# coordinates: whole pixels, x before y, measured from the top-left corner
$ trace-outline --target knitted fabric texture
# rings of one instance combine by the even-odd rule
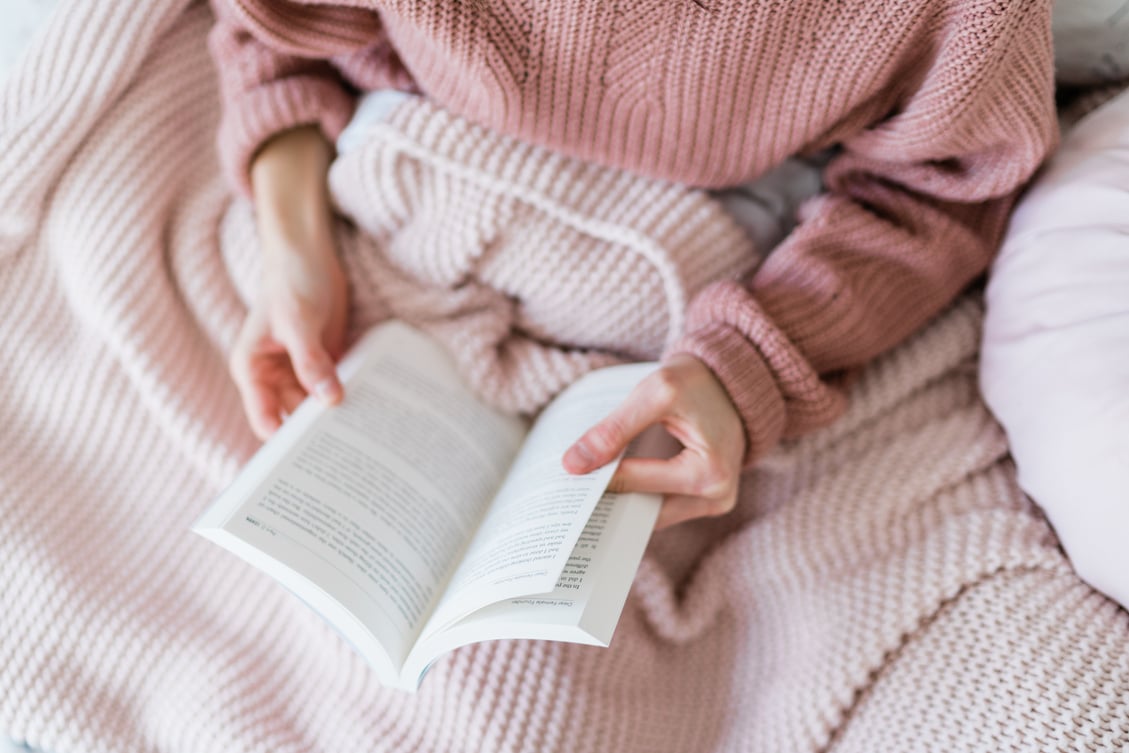
[[[622,360],[656,359],[682,335],[687,302],[711,281],[742,276],[758,258],[743,231],[704,193],[567,158],[482,129],[422,101],[400,105],[387,123],[375,123],[365,136],[368,145],[343,155],[331,170],[330,186],[337,205],[363,232],[343,239],[352,257],[365,262],[354,270],[354,284],[385,303],[390,314],[432,332],[447,346],[471,386],[489,402],[507,411],[533,412],[588,369]],[[255,232],[249,213],[240,213],[240,236]],[[254,253],[257,243],[233,242],[227,246]]]
[[[0,732],[51,751],[211,751],[400,750],[455,751],[798,751],[1109,750],[1129,746],[1129,618],[1072,574],[1048,528],[1017,489],[1003,434],[977,398],[974,366],[981,307],[969,298],[858,376],[843,420],[774,451],[745,478],[735,514],[666,531],[653,539],[610,649],[541,642],[500,641],[457,650],[436,664],[417,696],[385,690],[340,637],[274,582],[188,532],[189,525],[255,448],[223,361],[244,312],[236,281],[250,280],[252,252],[231,247],[251,227],[214,166],[213,137],[220,105],[202,43],[213,20],[200,4],[153,0],[142,13],[134,2],[67,0],[0,97],[0,294],[10,314],[0,319],[0,581]],[[359,322],[380,319],[392,304],[361,287],[373,254],[367,241],[345,243]],[[559,218],[515,210],[526,221],[562,233]],[[382,153],[446,174],[423,154],[407,157],[386,145]],[[648,336],[661,341],[670,322],[656,318]],[[444,180],[424,175],[419,191],[438,191]],[[407,115],[449,126],[439,115],[416,109]],[[658,288],[651,312],[668,311]]]
[[[353,110],[352,91],[396,87],[420,90],[432,101],[489,129],[589,161],[692,185],[722,187],[750,181],[791,155],[841,147],[824,176],[829,194],[806,205],[799,226],[749,280],[706,287],[692,302],[687,332],[670,350],[695,354],[717,374],[744,419],[749,465],[783,438],[797,436],[832,421],[843,408],[834,373],[864,364],[920,328],[985,268],[1000,239],[1015,192],[1039,165],[1055,141],[1050,0],[920,0],[775,3],[708,0],[523,3],[495,0],[468,3],[422,3],[399,0],[213,0],[221,20],[209,39],[221,72],[224,107],[220,144],[230,181],[248,191],[247,167],[255,151],[272,135],[296,124],[315,123],[335,138]]]

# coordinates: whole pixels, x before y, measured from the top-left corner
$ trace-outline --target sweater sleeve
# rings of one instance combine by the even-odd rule
[[[272,136],[299,125],[318,125],[329,140],[334,141],[350,120],[355,104],[354,92],[338,69],[342,62],[365,72],[366,84],[410,89],[412,83],[386,36],[376,13],[363,8],[319,5],[303,5],[282,0],[211,0],[217,21],[209,37],[209,47],[219,73],[222,109],[218,140],[221,163],[231,185],[250,196],[249,166],[258,149]]]
[[[745,423],[748,466],[778,442],[829,423],[843,411],[844,397],[834,384],[843,371],[862,365],[923,326],[986,268],[1000,241],[1014,197],[1057,142],[1054,116],[1049,2],[1012,3],[950,3],[955,10],[934,31],[936,38],[920,48],[916,69],[902,79],[917,82],[891,116],[845,140],[823,176],[829,191],[802,207],[799,225],[745,283],[721,282],[707,287],[690,303],[684,335],[671,351],[691,353],[705,362],[724,385]]]

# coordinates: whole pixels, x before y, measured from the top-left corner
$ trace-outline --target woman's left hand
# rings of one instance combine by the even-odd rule
[[[722,385],[703,362],[688,354],[676,354],[636,386],[623,404],[589,430],[569,448],[563,459],[564,469],[573,474],[587,473],[614,460],[636,436],[652,425],[661,424],[683,447],[672,459],[628,458],[621,463],[610,484],[609,491],[662,493],[666,496],[656,527],[661,528],[699,517],[724,515],[736,505],[739,476],[747,442],[738,412]]]

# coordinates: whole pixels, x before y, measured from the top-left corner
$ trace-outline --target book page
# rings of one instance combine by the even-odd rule
[[[418,683],[430,663],[454,648],[479,641],[516,638],[565,641],[603,646],[609,645],[661,506],[661,495],[606,493],[600,500],[573,549],[553,590],[545,594],[520,597],[493,604],[476,611],[423,641],[412,653],[404,669],[403,688]]]
[[[337,602],[375,637],[394,664],[402,663],[517,451],[526,428],[523,422],[486,407],[462,384],[449,357],[434,341],[402,324],[392,323],[373,330],[341,372],[345,388],[345,402],[331,409],[308,399],[264,448],[196,529],[227,546],[232,539],[242,540],[267,557],[265,569],[326,615],[357,645],[365,640],[340,625],[341,611],[325,602]],[[215,527],[227,533],[226,538],[210,535]]]
[[[652,362],[607,368],[589,373],[558,396],[537,419],[444,594],[424,633],[432,632],[478,608],[516,596],[551,592],[572,550],[618,465],[618,460],[583,476],[568,474],[562,467],[563,454],[576,439],[620,404],[639,381],[658,366]]]

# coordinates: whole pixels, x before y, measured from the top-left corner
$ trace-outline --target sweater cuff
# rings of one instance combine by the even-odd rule
[[[784,399],[766,362],[754,345],[732,327],[719,322],[712,322],[686,334],[671,348],[668,354],[687,353],[704,362],[722,384],[739,413],[745,432],[747,444],[742,466],[747,469],[778,443],[787,421]]]
[[[354,97],[338,82],[317,76],[293,76],[259,86],[241,95],[239,99],[229,103],[219,130],[219,148],[221,160],[230,183],[247,197],[251,198],[250,166],[255,155],[265,142],[278,133],[298,126],[317,124],[332,144],[351,119],[355,105]]]

